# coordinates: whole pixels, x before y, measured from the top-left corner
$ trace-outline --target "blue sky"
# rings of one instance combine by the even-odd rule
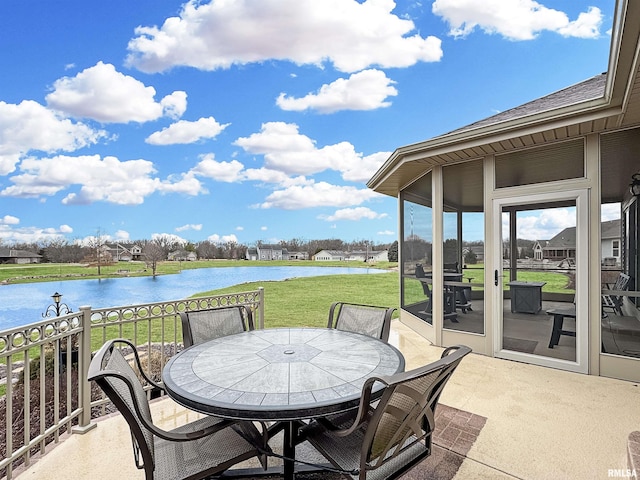
[[[378,0],[219,0],[183,3],[169,0],[51,1],[7,0],[0,3],[0,242],[5,245],[64,237],[72,242],[99,234],[118,241],[148,239],[156,235],[174,235],[186,241],[235,241],[249,245],[257,241],[334,238],[390,243],[397,238],[397,200],[368,191],[365,184],[396,147],[422,141],[579,82],[607,70],[614,1],[543,0],[439,0],[426,2]]]

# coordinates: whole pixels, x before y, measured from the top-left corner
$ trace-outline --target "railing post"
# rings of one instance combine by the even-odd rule
[[[79,371],[78,384],[78,405],[83,410],[78,419],[79,423],[72,428],[72,433],[83,434],[97,426],[95,422],[91,424],[91,385],[88,379],[88,370],[91,359],[92,350],[91,343],[91,314],[92,310],[90,306],[81,306],[80,310],[82,313],[82,331],[79,349],[78,367]]]
[[[262,287],[258,287],[259,293],[259,304],[258,309],[259,323],[259,327],[260,329],[264,329],[264,288]]]

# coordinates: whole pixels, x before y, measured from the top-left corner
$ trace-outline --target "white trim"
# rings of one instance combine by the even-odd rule
[[[519,361],[581,373],[588,373],[589,367],[588,363],[589,327],[588,306],[583,297],[587,294],[588,284],[589,257],[588,246],[588,228],[589,222],[588,189],[546,193],[493,198],[492,213],[494,217],[494,239],[500,239],[493,242],[493,263],[490,269],[492,276],[497,269],[498,273],[499,284],[495,288],[493,278],[491,282],[492,288],[493,311],[490,318],[495,318],[493,337],[493,355],[496,357]],[[574,362],[541,356],[514,352],[501,349],[503,333],[503,309],[501,212],[503,206],[534,204],[575,199],[576,205],[576,327],[576,361]]]

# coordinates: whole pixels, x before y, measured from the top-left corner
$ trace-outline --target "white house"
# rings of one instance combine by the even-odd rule
[[[266,244],[248,248],[246,254],[246,260],[289,260],[289,254],[287,250],[279,245],[273,245]]]
[[[388,250],[380,251],[356,251],[348,252],[336,250],[322,250],[314,255],[314,261],[356,261],[369,262],[388,261]]]
[[[313,258],[314,261],[344,261],[347,254],[343,251],[335,250],[321,250],[314,255]]]

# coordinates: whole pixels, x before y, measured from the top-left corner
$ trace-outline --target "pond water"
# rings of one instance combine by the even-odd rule
[[[369,274],[386,272],[380,269],[353,268],[347,267],[244,267],[225,267],[184,270],[180,274],[151,277],[134,277],[82,280],[74,280],[8,285],[0,286],[0,331],[14,327],[33,323],[42,319],[42,314],[52,302],[51,296],[55,291],[63,294],[62,302],[75,311],[81,306],[90,306],[94,308],[150,303],[187,298],[197,293],[255,281],[282,280],[289,278],[345,274]]]

